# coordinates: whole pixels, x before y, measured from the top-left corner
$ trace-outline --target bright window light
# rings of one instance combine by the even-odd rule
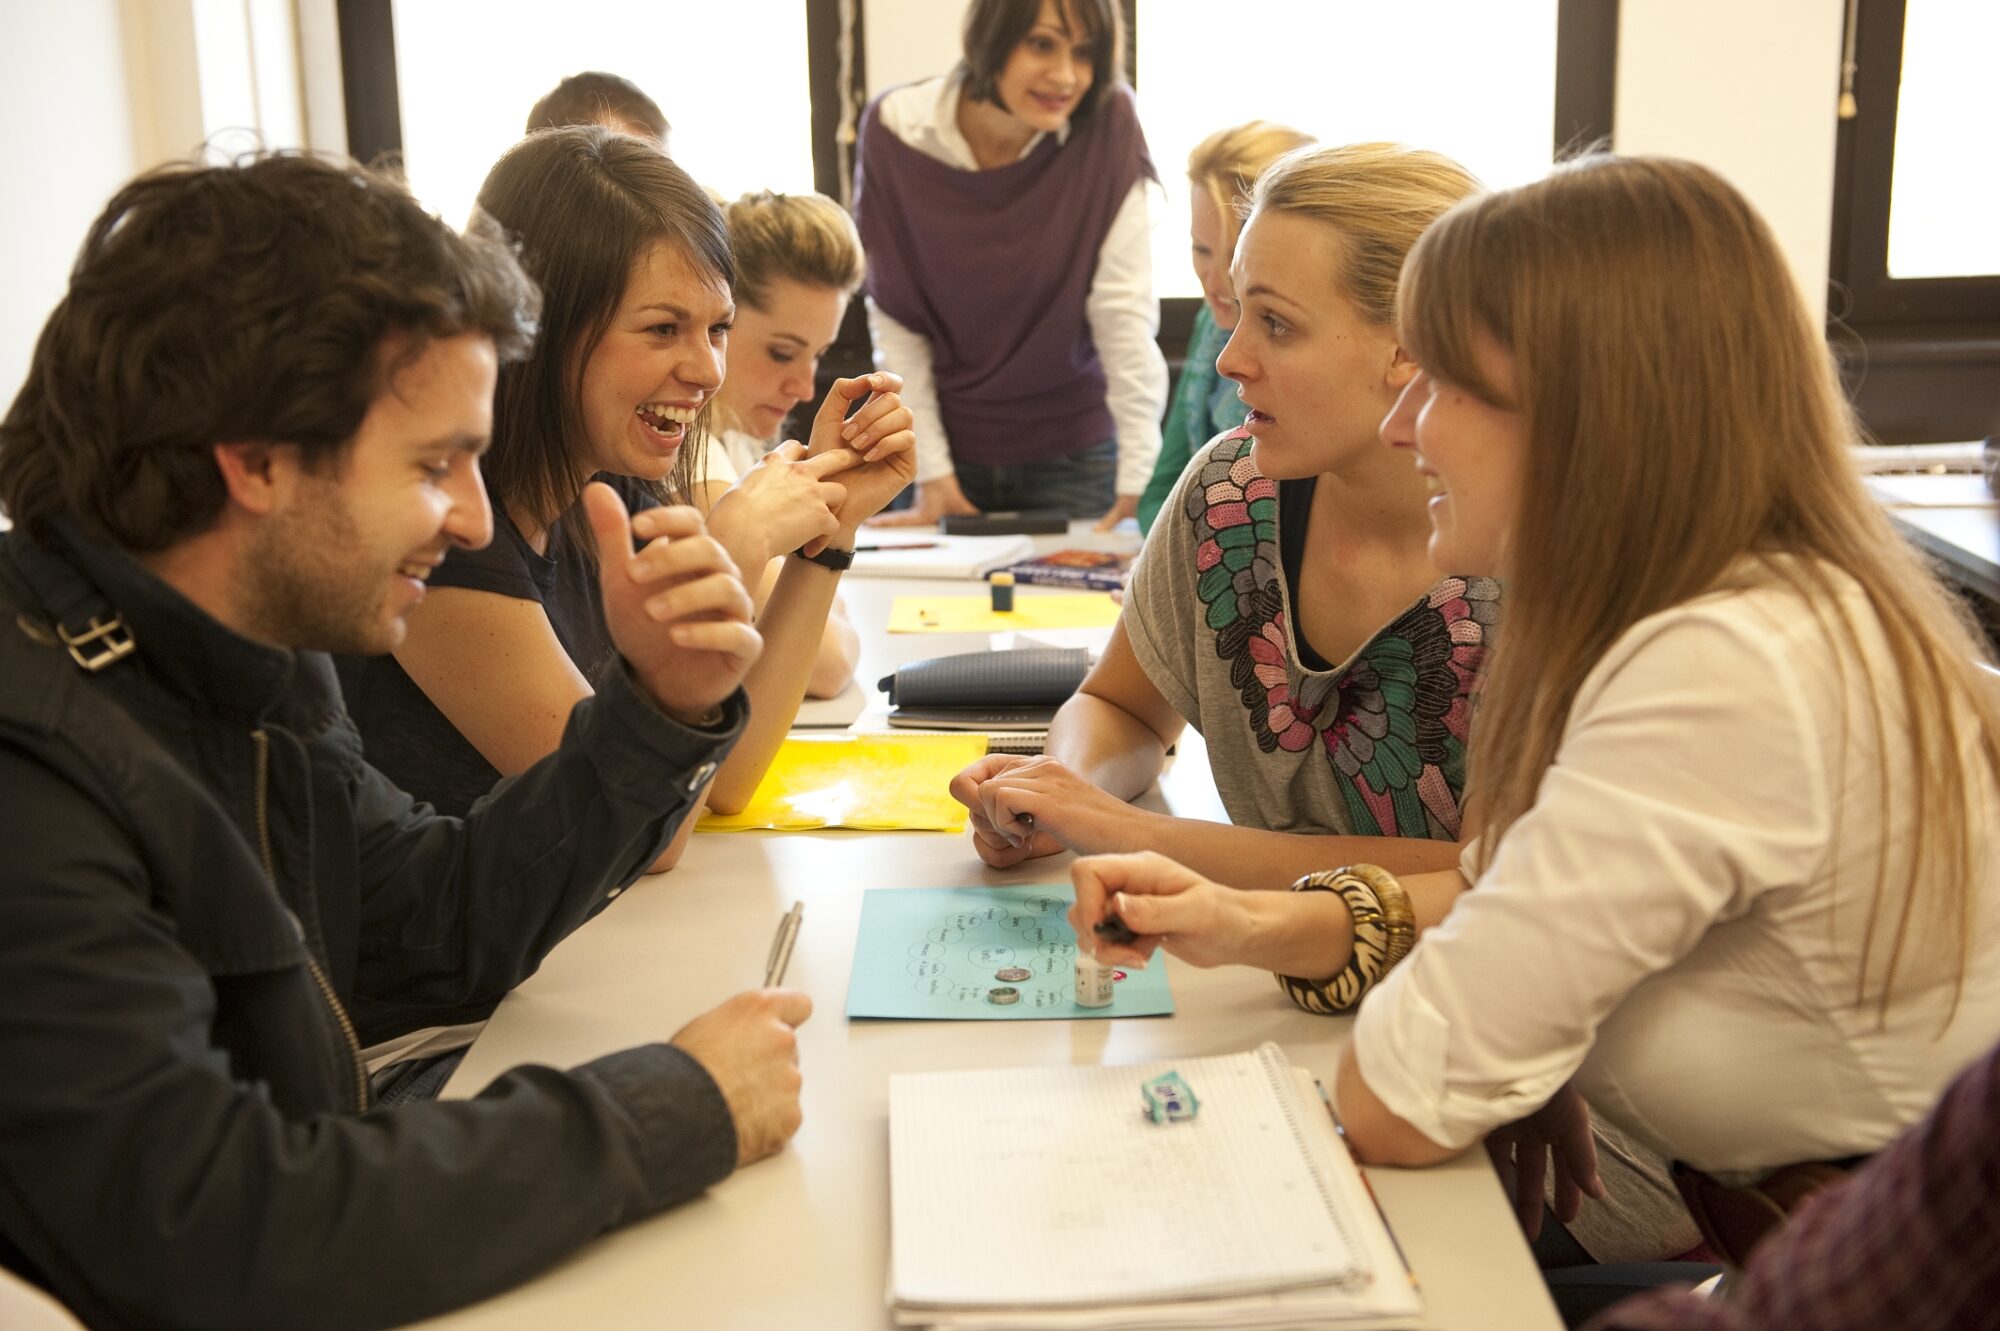
[[[1137,10],[1138,91],[1142,122],[1167,196],[1154,235],[1155,281],[1160,296],[1198,296],[1189,260],[1187,155],[1198,142],[1216,130],[1257,118],[1287,124],[1330,144],[1385,140],[1438,150],[1458,160],[1491,187],[1520,184],[1544,175],[1552,159],[1557,5],[1554,0],[1404,0],[1391,4],[1365,4],[1352,0],[1234,0],[1220,8],[1211,0],[1141,0]]]
[[[1900,279],[2000,274],[2000,106],[1993,89],[1994,55],[2000,51],[2000,5],[1991,0],[1907,0],[1894,153],[1888,250],[1889,276]]]
[[[669,152],[696,180],[727,198],[762,187],[796,193],[813,188],[806,33],[802,0],[728,0],[727,4],[616,0],[398,0],[393,9],[406,171],[413,193],[449,222],[463,225],[489,168],[521,135],[530,108],[565,76],[592,69],[629,78],[659,104],[671,125]]]

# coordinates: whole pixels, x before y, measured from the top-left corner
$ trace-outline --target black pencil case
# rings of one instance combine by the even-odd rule
[[[974,514],[949,514],[939,517],[939,532],[949,535],[976,535],[1059,534],[1068,532],[1069,518],[1061,510],[1033,510],[993,512]]]
[[[878,681],[893,705],[915,707],[1027,707],[1060,705],[1076,692],[1088,671],[1091,658],[1085,649],[1032,648],[1008,651],[968,653],[913,662]]]

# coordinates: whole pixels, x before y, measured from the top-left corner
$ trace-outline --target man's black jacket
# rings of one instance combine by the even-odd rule
[[[536,968],[544,953],[657,856],[742,725],[741,692],[714,734],[676,725],[618,672],[571,716],[560,752],[500,787],[463,822],[431,815],[366,765],[324,656],[271,649],[231,633],[122,553],[63,529],[55,546],[0,535],[0,1262],[51,1289],[92,1326],[353,1328],[396,1324],[465,1303],[519,1281],[596,1234],[690,1197],[734,1168],[735,1128],[718,1088],[691,1057],[659,1043],[573,1069],[518,1068],[474,1099],[370,1111],[356,1045],[485,1009]]]

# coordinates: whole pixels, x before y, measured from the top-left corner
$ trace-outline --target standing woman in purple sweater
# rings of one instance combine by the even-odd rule
[[[1129,89],[1121,77],[1123,26],[1114,0],[972,0],[966,17],[963,58],[953,73],[890,90],[868,107],[860,124],[854,212],[866,250],[868,311],[878,364],[901,373],[918,440],[917,500],[909,511],[876,519],[881,525],[929,523],[946,514],[1038,507],[1101,518],[1100,529],[1134,513],[1158,451],[1168,373],[1155,341],[1159,309],[1152,289],[1148,190],[1157,181]]]

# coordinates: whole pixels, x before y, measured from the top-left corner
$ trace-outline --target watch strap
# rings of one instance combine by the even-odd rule
[[[806,554],[803,547],[793,552],[796,556],[838,573],[848,570],[853,562],[854,552],[829,546],[812,555]]]

